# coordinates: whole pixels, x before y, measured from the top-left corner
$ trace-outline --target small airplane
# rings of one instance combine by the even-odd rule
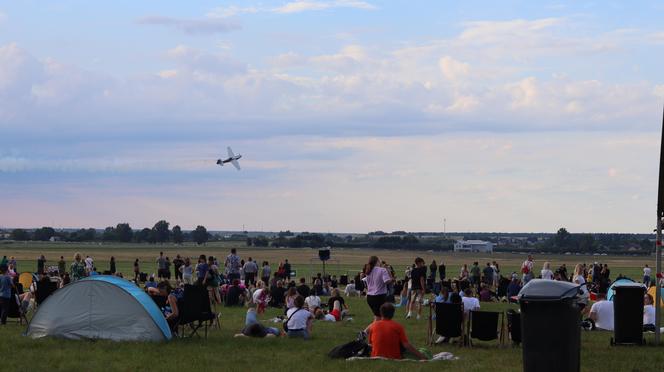
[[[221,166],[222,166],[226,163],[231,163],[237,170],[241,170],[238,160],[243,156],[239,154],[235,155],[232,150],[231,147],[227,147],[228,154],[228,158],[223,160],[222,159],[218,159],[216,163],[217,164]]]

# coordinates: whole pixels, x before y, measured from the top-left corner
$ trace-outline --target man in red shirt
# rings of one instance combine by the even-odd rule
[[[394,304],[386,303],[380,307],[381,320],[374,321],[368,328],[368,338],[372,348],[371,357],[382,357],[392,359],[402,359],[402,347],[420,359],[427,359],[424,355],[417,350],[409,343],[404,329],[402,325],[392,320],[395,310]]]

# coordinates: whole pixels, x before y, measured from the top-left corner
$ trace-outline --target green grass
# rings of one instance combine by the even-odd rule
[[[448,345],[431,347],[432,352],[450,351],[460,360],[429,363],[416,363],[375,361],[349,362],[327,358],[327,353],[332,347],[352,340],[371,320],[371,314],[363,299],[351,298],[348,302],[354,317],[353,322],[328,323],[318,322],[314,324],[313,338],[309,341],[286,339],[237,339],[232,336],[239,332],[244,322],[245,309],[219,307],[222,317],[221,329],[212,329],[207,340],[194,338],[154,344],[74,341],[51,339],[34,340],[21,336],[26,327],[12,322],[5,327],[0,327],[0,355],[11,355],[16,365],[29,370],[45,369],[54,370],[105,370],[121,371],[154,370],[162,371],[221,370],[237,371],[282,369],[292,371],[330,370],[365,371],[427,370],[474,371],[516,371],[522,369],[521,348],[500,347],[494,342],[482,343],[471,349]],[[177,252],[193,256],[203,253],[225,257],[231,244],[212,244],[204,247],[182,246],[40,244],[29,243],[0,245],[0,254],[14,255],[19,259],[21,271],[34,269],[36,257],[43,251],[51,261],[63,254],[69,263],[75,251],[92,255],[103,271],[111,254],[119,258],[119,271],[131,273],[131,263],[135,256],[146,262],[144,271],[152,272],[155,259],[160,249],[172,257]],[[582,332],[581,364],[584,371],[642,371],[653,370],[664,365],[664,349],[652,347],[611,347],[608,342],[612,334],[607,332]],[[497,259],[505,272],[517,269],[525,256],[502,254],[480,256],[397,251],[333,250],[333,256],[342,260],[337,273],[359,270],[370,254],[377,254],[400,269],[410,263],[415,255],[422,255],[429,263],[432,258],[446,260],[449,275],[455,275],[461,263]],[[245,258],[251,255],[259,260],[266,259],[273,263],[288,257],[301,276],[320,271],[320,266],[311,268],[310,260],[317,253],[313,250],[249,249],[238,244],[239,252]],[[562,262],[572,265],[577,262],[591,262],[598,258],[610,264],[614,277],[619,272],[638,278],[643,263],[653,263],[653,258],[573,256],[545,257],[556,267]],[[425,346],[427,324],[425,320],[404,320],[404,310],[398,309],[395,319],[405,325],[410,341],[417,347]],[[482,304],[483,310],[505,310],[512,305],[492,303]],[[280,310],[270,309],[262,319],[267,319],[279,314]],[[537,264],[541,264],[546,258],[535,256]],[[652,342],[652,335],[646,335],[647,341]]]

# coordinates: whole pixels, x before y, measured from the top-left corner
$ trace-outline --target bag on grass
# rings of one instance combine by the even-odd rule
[[[371,350],[370,346],[364,341],[359,340],[356,340],[337,346],[331,350],[327,355],[331,358],[342,358],[344,359],[352,357],[363,357],[370,356]]]

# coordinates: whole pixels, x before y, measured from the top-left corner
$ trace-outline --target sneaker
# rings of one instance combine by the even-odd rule
[[[411,314],[409,312],[406,316],[406,319],[410,319],[411,318]]]
[[[446,340],[446,338],[442,336],[439,336],[435,341],[434,343],[436,344],[440,344],[445,342]]]
[[[416,320],[420,320],[420,315],[419,314],[416,316]]]

